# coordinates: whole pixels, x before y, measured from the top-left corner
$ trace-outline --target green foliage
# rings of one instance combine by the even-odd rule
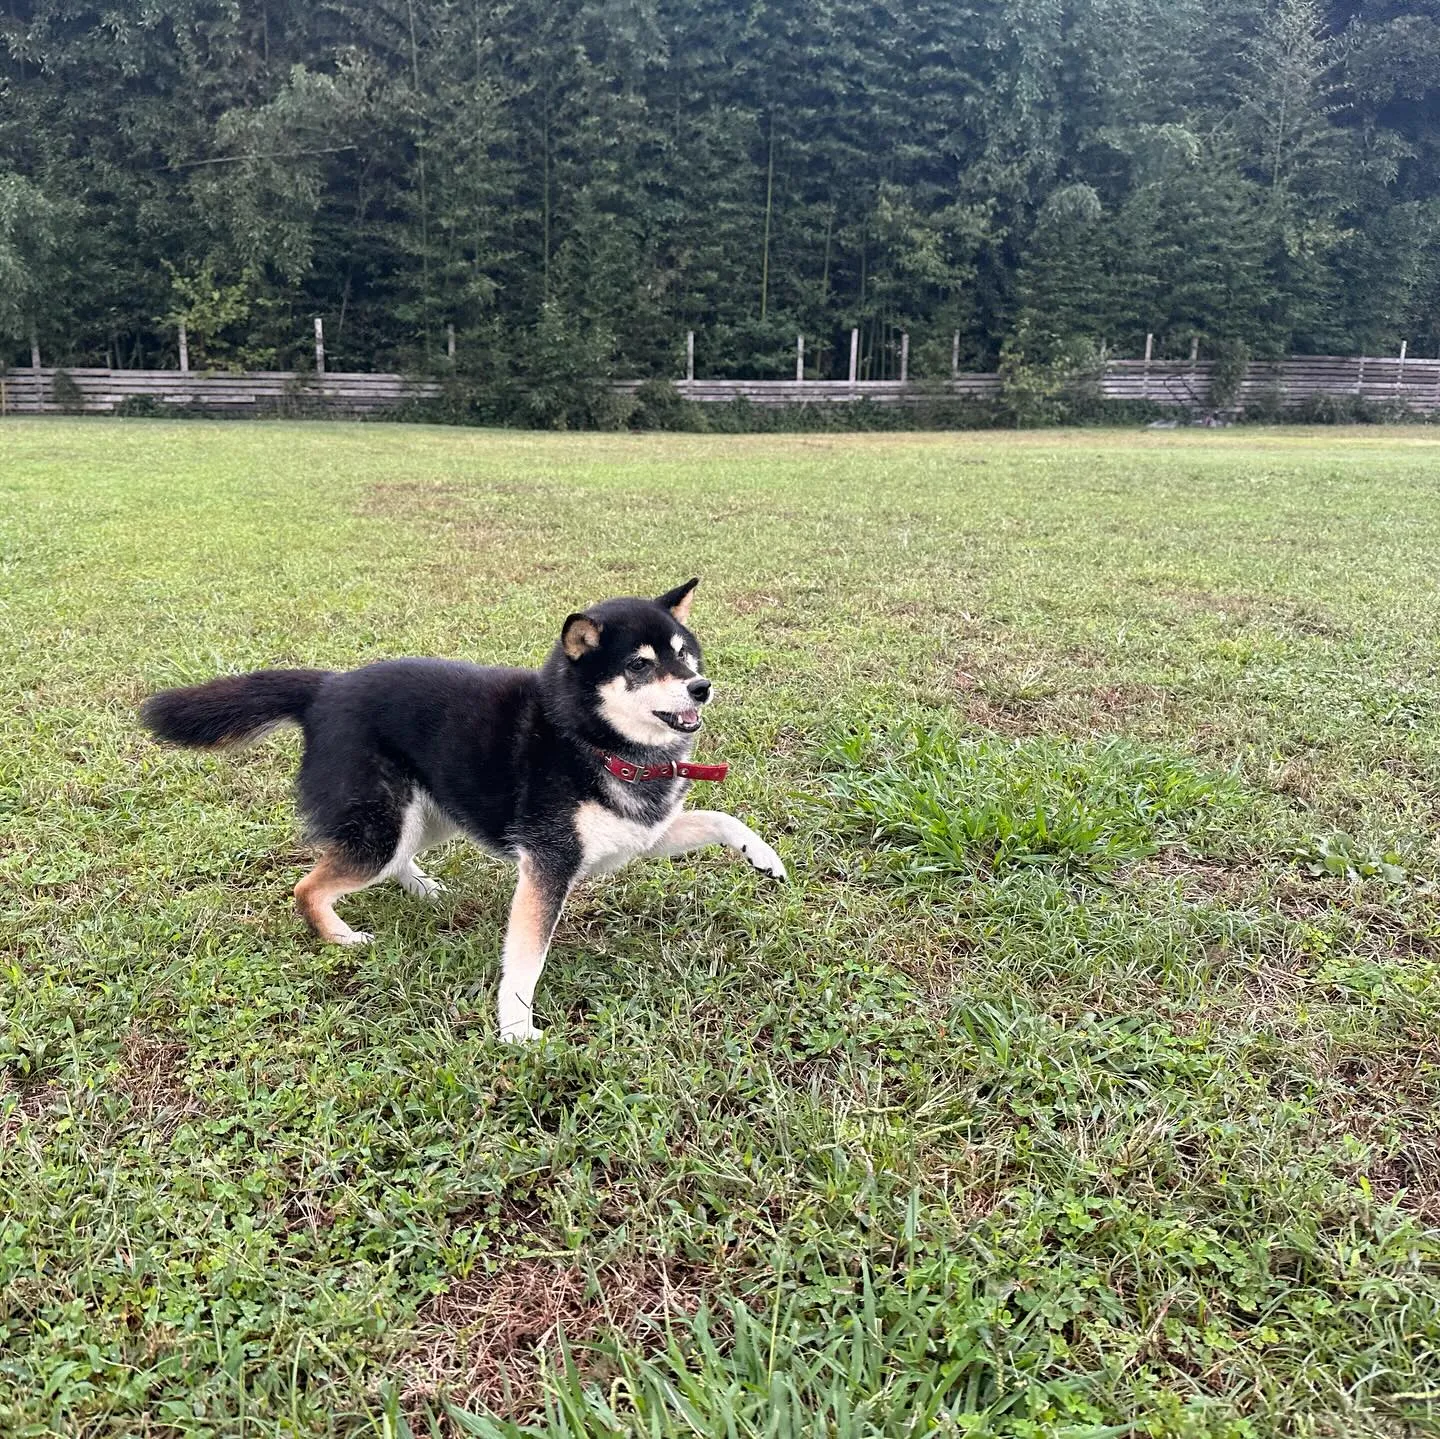
[[[677,431],[701,431],[708,427],[704,407],[685,399],[671,382],[660,380],[650,380],[641,385],[635,393],[635,407],[629,422],[632,428],[644,430]]]
[[[1077,748],[1038,739],[1014,745],[960,737],[946,730],[912,728],[897,735],[876,736],[863,729],[832,745],[826,756],[838,771],[828,781],[835,817],[851,831],[866,834],[910,876],[966,877],[1015,865],[1058,864],[1103,871],[1152,853],[1160,843],[1193,836],[1209,820],[1237,807],[1233,782],[1203,774],[1178,757],[1145,753],[1121,742]]]
[[[802,1285],[777,1289],[772,1303],[756,1311],[734,1300],[657,1336],[653,1358],[611,1341],[585,1356],[617,1376],[607,1391],[588,1379],[570,1356],[550,1393],[541,1422],[517,1426],[452,1414],[463,1432],[482,1436],[637,1436],[660,1433],[811,1435],[921,1434],[945,1431],[983,1433],[1009,1439],[1066,1431],[1051,1426],[1093,1418],[1096,1413],[1060,1384],[1009,1384],[994,1339],[1019,1318],[999,1293],[985,1291],[974,1269],[956,1254],[916,1255],[908,1263],[879,1274],[863,1261],[858,1272],[804,1275]],[[1036,1370],[1046,1341],[1040,1330],[1008,1360],[1022,1372]],[[1090,1439],[1103,1439],[1105,1428],[1086,1424]]]
[[[158,418],[170,412],[173,407],[167,407],[152,396],[144,395],[131,395],[123,398],[113,411],[118,418]]]
[[[1345,425],[1391,423],[1422,423],[1435,420],[1434,416],[1416,414],[1390,406],[1378,404],[1358,396],[1342,394],[1318,394],[1304,397],[1286,407],[1285,418],[1294,423],[1316,425]]]
[[[1432,120],[1440,95],[1440,0],[1343,6],[1086,0],[1062,8],[847,0],[820,11],[786,0],[738,8],[704,0],[616,8],[612,0],[522,1],[500,12],[447,0],[336,0],[324,6],[164,0],[116,12],[43,0],[10,14],[0,64],[0,339],[22,356],[34,322],[46,353],[71,364],[153,364],[173,357],[173,311],[193,306],[198,324],[235,291],[228,322],[214,329],[215,363],[304,361],[310,317],[323,316],[332,368],[439,369],[453,325],[461,371],[487,384],[486,414],[517,409],[502,392],[510,378],[569,360],[543,333],[609,337],[597,350],[626,377],[676,375],[686,329],[697,331],[702,375],[786,377],[801,332],[813,375],[844,377],[850,327],[860,327],[862,376],[894,379],[907,332],[916,377],[947,375],[955,333],[964,367],[989,369],[1015,351],[1017,408],[1055,414],[1036,340],[1134,355],[1152,332],[1162,354],[1187,354],[1190,341],[1244,341],[1258,354],[1440,347],[1440,146]],[[552,391],[536,401],[535,424],[622,423],[612,403]],[[173,291],[167,263],[193,292]]]
[[[195,276],[184,276],[166,262],[171,278],[173,303],[164,320],[170,329],[185,324],[192,368],[244,370],[274,368],[275,349],[252,345],[247,339],[267,302],[259,293],[259,275],[247,267],[235,282],[226,285],[217,279],[213,263],[208,261]]]
[[[51,398],[64,414],[79,414],[84,409],[84,396],[79,386],[71,375],[63,370],[57,370],[54,374],[51,386]]]
[[[1235,407],[1250,359],[1249,347],[1242,341],[1233,339],[1214,343],[1207,352],[1211,363],[1209,393],[1209,401],[1213,410],[1228,410]]]
[[[742,398],[723,404],[686,401],[670,381],[646,381],[631,395],[618,395],[573,373],[567,386],[535,382],[542,404],[536,402],[523,375],[511,374],[500,380],[469,376],[441,377],[439,398],[408,402],[388,415],[392,419],[443,424],[557,428],[735,434],[827,433],[989,429],[1005,422],[1003,413],[989,401],[957,400],[942,393],[920,397],[919,402],[905,406],[873,403],[775,405],[754,403]],[[1072,395],[1069,411],[1085,422],[1131,424],[1163,412],[1160,407],[1121,402],[1078,403]]]
[[[1354,881],[1378,878],[1391,885],[1403,884],[1410,876],[1401,855],[1393,849],[1377,850],[1358,843],[1353,837],[1342,833],[1326,836],[1315,836],[1295,848],[1294,857],[1312,877],[1339,877]]]
[[[0,170],[0,341],[28,340],[52,297],[46,291],[60,278],[56,263],[61,225],[67,217],[65,208],[52,200],[41,188],[25,176]]]
[[[894,432],[916,430],[990,429],[1003,422],[1003,414],[989,401],[957,400],[942,394],[921,397],[918,403],[902,405],[878,404],[866,399],[854,403],[785,405],[757,404],[742,397],[725,404],[685,402],[668,382],[647,382],[636,395],[637,406],[629,421],[632,428],[735,434],[778,433]]]
[[[1014,335],[1003,345],[1000,358],[1001,408],[1018,428],[1062,423],[1073,417],[1073,411],[1095,396],[1092,382],[1102,363],[1093,345],[1087,340],[1038,329],[1028,318],[1022,318]]]
[[[1287,417],[1285,394],[1278,383],[1270,383],[1248,395],[1241,415],[1246,421],[1256,424],[1278,424]]]
[[[520,423],[544,429],[622,429],[634,402],[608,388],[615,339],[604,329],[590,324],[565,310],[559,302],[547,301],[542,307],[539,321],[533,331],[515,338],[516,361],[508,380],[508,402]]]

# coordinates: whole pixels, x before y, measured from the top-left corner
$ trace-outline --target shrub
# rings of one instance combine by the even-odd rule
[[[148,395],[132,395],[124,397],[115,408],[114,412],[117,416],[127,418],[159,418],[165,413],[165,407],[153,397]]]
[[[1221,340],[1210,345],[1210,386],[1209,401],[1213,410],[1226,410],[1234,408],[1248,370],[1250,356],[1248,346],[1240,340]]]
[[[644,382],[634,393],[635,406],[629,418],[630,427],[639,430],[679,431],[703,431],[709,428],[705,407],[687,399],[669,381],[654,379]]]
[[[1244,406],[1243,417],[1247,422],[1267,424],[1275,424],[1291,417],[1286,407],[1284,394],[1279,384],[1271,384],[1255,394]]]
[[[1078,337],[1064,337],[1035,331],[1028,321],[1022,319],[1012,337],[1003,345],[1000,358],[1001,406],[1016,428],[1068,423],[1076,407],[1098,400],[1099,355],[1091,341]]]
[[[52,401],[64,414],[79,414],[84,412],[84,396],[79,386],[68,372],[62,369],[55,372],[51,384]]]
[[[618,405],[610,384],[613,338],[601,328],[582,324],[555,302],[546,302],[536,328],[517,337],[519,353],[511,381],[498,407],[506,416],[539,429],[622,428],[628,405]]]

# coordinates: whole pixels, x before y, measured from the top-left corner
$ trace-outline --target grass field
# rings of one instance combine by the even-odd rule
[[[1395,1436],[1440,1433],[1440,900],[1439,443],[1418,431],[822,437],[563,437],[375,426],[13,421],[0,428],[0,1007],[0,1434],[98,1436],[531,1433],[628,1435]],[[509,875],[459,844],[433,856],[451,894],[431,909],[386,886],[342,907],[378,940],[367,952],[319,948],[288,903],[304,859],[288,805],[294,735],[224,759],[159,749],[137,730],[134,705],[150,688],[278,662],[339,667],[406,652],[536,663],[572,608],[613,593],[652,592],[702,573],[695,619],[719,693],[699,755],[733,764],[717,801],[778,845],[794,881],[780,888],[716,853],[638,865],[579,894],[563,920],[539,996],[546,1040],[519,1053],[496,1043],[491,1007]]]

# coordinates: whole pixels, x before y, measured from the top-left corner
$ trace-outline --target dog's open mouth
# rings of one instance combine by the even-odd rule
[[[654,712],[656,716],[672,729],[681,733],[691,733],[700,729],[702,722],[698,708],[689,708],[674,712]]]

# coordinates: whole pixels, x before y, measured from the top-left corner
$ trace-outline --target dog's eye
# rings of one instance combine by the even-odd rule
[[[637,655],[628,660],[625,667],[627,673],[633,676],[638,676],[645,673],[650,667],[652,662],[646,658]]]

